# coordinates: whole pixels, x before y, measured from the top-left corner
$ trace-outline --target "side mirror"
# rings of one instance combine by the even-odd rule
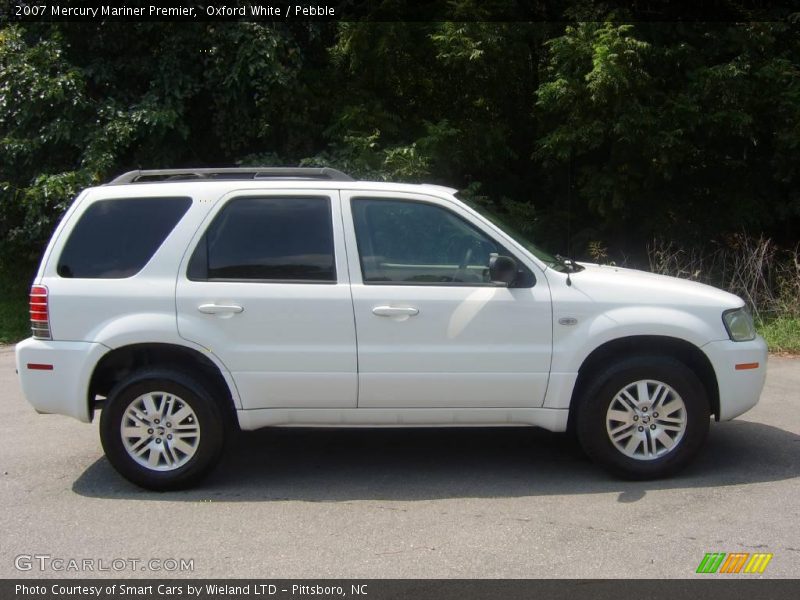
[[[517,277],[518,268],[515,260],[507,256],[492,254],[489,263],[489,276],[492,283],[508,287],[512,285]]]

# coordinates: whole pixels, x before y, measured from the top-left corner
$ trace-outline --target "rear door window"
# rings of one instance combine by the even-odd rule
[[[332,283],[337,281],[334,258],[333,235],[330,199],[326,197],[244,197],[231,199],[219,212],[201,239],[189,263],[187,275],[190,280],[209,281],[298,282],[305,283]]]

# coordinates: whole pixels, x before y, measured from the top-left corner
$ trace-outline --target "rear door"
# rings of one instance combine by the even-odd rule
[[[218,202],[196,235],[183,262],[177,283],[177,313],[180,336],[208,348],[230,369],[245,409],[272,408],[323,408],[355,407],[357,398],[356,349],[353,310],[344,248],[338,192],[250,191],[227,195]]]

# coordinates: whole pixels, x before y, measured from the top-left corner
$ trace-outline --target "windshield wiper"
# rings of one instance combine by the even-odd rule
[[[566,268],[568,272],[572,273],[579,272],[585,268],[576,263],[573,259],[561,256],[560,254],[554,254],[555,258]]]

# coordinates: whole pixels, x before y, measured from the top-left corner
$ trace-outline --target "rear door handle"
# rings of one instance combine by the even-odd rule
[[[218,304],[210,303],[208,304],[203,304],[198,306],[199,311],[206,314],[227,314],[240,313],[244,310],[242,306],[234,304]]]
[[[372,309],[373,315],[391,317],[406,316],[414,316],[418,314],[419,310],[413,307],[378,306]]]

